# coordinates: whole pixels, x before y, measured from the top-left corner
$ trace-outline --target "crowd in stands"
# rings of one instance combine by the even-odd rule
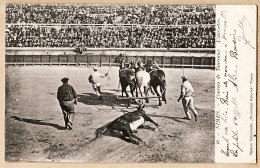
[[[215,48],[215,6],[176,6],[154,5],[70,5],[21,5],[9,4],[6,8],[6,47],[75,47],[98,48]],[[41,25],[42,23],[51,25]],[[94,24],[92,25],[83,25],[85,24]],[[15,23],[22,23],[17,25]]]
[[[189,6],[179,5],[180,6],[167,5],[99,5],[68,4],[59,5],[51,4],[46,5],[28,4],[8,4],[6,7],[6,23],[45,23],[50,24],[54,23],[69,24],[134,24],[157,25],[163,25],[167,24],[170,25],[175,24],[179,25],[186,24],[215,24],[215,6]]]
[[[79,45],[91,48],[215,48],[215,26],[202,26],[190,27],[186,26],[176,27],[120,27],[117,26],[113,27],[96,27],[77,26],[55,27],[49,27],[31,26],[27,27],[23,26],[11,25],[6,33],[6,47],[75,47]]]

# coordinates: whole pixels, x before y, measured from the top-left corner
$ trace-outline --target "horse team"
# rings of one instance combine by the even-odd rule
[[[141,127],[155,131],[155,129],[147,125],[144,125],[147,120],[152,123],[157,127],[160,125],[147,115],[143,109],[145,107],[144,102],[140,100],[145,99],[147,104],[149,102],[148,97],[149,99],[148,92],[150,91],[154,94],[155,91],[159,101],[159,106],[161,106],[163,100],[166,104],[166,82],[165,75],[164,71],[159,68],[155,61],[149,59],[145,65],[137,58],[135,58],[128,64],[126,64],[126,59],[123,55],[119,55],[115,60],[115,62],[120,64],[119,76],[120,82],[122,89],[122,97],[124,96],[129,97],[127,90],[128,85],[130,87],[130,91],[133,99],[138,98],[139,94],[141,95],[139,104],[137,110],[131,112],[125,113],[119,117],[103,126],[97,129],[95,133],[97,138],[104,134],[106,132],[111,133],[115,131],[122,133],[122,137],[124,140],[139,144],[141,142],[145,143],[143,140],[134,134],[137,132],[137,128]],[[160,94],[157,90],[158,86],[160,89]],[[128,106],[130,106],[130,101],[128,101]]]
[[[146,102],[147,104],[149,102],[148,98],[149,98],[148,92],[151,91],[154,95],[154,91],[157,96],[159,101],[159,106],[161,106],[163,100],[166,104],[167,103],[165,95],[166,95],[166,83],[165,74],[163,70],[159,69],[159,68],[155,61],[151,60],[147,60],[147,64],[143,65],[143,64],[138,58],[134,58],[127,66],[126,62],[126,58],[124,56],[120,55],[116,58],[116,62],[120,64],[119,76],[120,82],[122,89],[122,96],[123,98],[125,92],[126,97],[130,97],[129,96],[127,92],[127,87],[129,86],[132,97],[138,97],[140,93],[141,97],[145,96]],[[160,90],[160,94],[157,89],[159,86]],[[129,102],[128,106],[129,104],[130,106],[130,100]],[[135,90],[135,94],[134,96],[134,92]]]

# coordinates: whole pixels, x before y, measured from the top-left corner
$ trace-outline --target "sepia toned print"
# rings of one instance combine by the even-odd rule
[[[6,4],[5,42],[6,77],[5,150],[5,161],[87,162],[126,162],[149,163],[159,162],[176,163],[206,163],[215,162],[215,49],[216,27],[216,5],[117,5],[97,4],[93,5],[79,4]]]

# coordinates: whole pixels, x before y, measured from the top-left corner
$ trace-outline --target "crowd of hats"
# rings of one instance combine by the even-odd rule
[[[6,8],[6,47],[73,47],[82,46],[92,48],[215,48],[215,6],[186,6],[180,5],[176,6],[162,5],[69,5],[48,5],[8,4]],[[39,24],[51,24],[49,26]],[[96,24],[102,24],[101,26]]]
[[[74,24],[143,24],[150,25],[193,24],[215,24],[215,6],[205,5],[196,6],[188,5],[113,5],[101,4],[97,5],[85,4],[48,4],[44,5],[34,4],[8,4],[6,7],[6,23],[46,23],[51,24],[51,23]]]

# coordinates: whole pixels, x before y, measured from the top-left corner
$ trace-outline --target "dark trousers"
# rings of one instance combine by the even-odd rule
[[[60,104],[62,111],[64,119],[65,125],[65,127],[71,129],[72,127],[75,115],[74,101],[62,101],[61,99]]]

